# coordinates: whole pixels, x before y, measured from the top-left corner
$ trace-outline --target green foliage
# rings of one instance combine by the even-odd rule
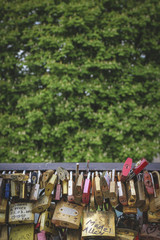
[[[89,160],[93,162],[121,162],[130,156],[135,162],[144,156],[150,161],[159,152],[160,136],[160,46],[160,1],[156,0],[136,1],[109,0],[91,1],[81,0],[77,1],[73,0],[56,1],[50,0],[14,0],[10,1],[2,0],[0,6],[1,23],[0,28],[0,127],[0,162],[43,162],[58,161],[79,162]]]

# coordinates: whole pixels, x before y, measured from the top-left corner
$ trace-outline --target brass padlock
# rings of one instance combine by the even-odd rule
[[[5,225],[7,221],[7,216],[6,212],[0,212],[0,225]]]
[[[68,181],[67,180],[63,180],[62,183],[62,193],[63,197],[66,197],[68,193]]]
[[[90,209],[92,210],[96,210],[97,208],[97,204],[95,202],[95,184],[94,171],[92,174],[92,186],[90,200]]]
[[[110,206],[108,211],[87,211],[90,209],[85,209],[87,210],[83,212],[82,225],[82,238],[107,237],[115,237],[115,213],[112,209]]]
[[[8,227],[6,224],[5,226],[1,226],[0,231],[0,240],[8,240]]]
[[[45,194],[46,196],[50,196],[55,187],[55,186],[57,182],[57,172],[55,172],[50,179],[46,185],[45,190]]]
[[[82,173],[78,176],[74,192],[74,199],[75,203],[76,203],[80,204],[82,200],[83,188],[84,181],[83,176],[83,172],[80,172]]]
[[[20,189],[19,182],[17,181],[11,180],[11,197],[19,197]],[[16,171],[13,171],[13,175],[15,172]]]
[[[149,209],[147,213],[148,221],[148,222],[153,223],[159,223],[160,221],[160,210],[155,212],[153,212],[150,210]]]
[[[40,183],[39,184],[41,173],[42,172],[38,171],[37,176],[37,180],[36,184],[33,185],[31,190],[30,197],[31,202],[32,201],[36,201],[38,199],[39,195]]]
[[[135,189],[134,180],[132,179],[130,180],[126,183],[127,192],[128,200],[128,205],[130,206],[134,206],[136,202],[136,193]]]
[[[22,202],[20,203],[16,203],[10,204],[9,209],[9,223],[12,224],[19,224],[34,223],[34,214],[32,212],[32,203],[26,203]]]
[[[44,172],[43,173],[41,182],[40,186],[41,184],[41,188],[45,188],[48,181],[50,179],[54,172],[53,170],[48,170]]]
[[[20,181],[19,185],[20,189],[19,198],[22,199],[26,199],[27,198],[26,185],[26,181]],[[26,175],[26,171],[24,169],[23,174],[24,175]]]
[[[103,198],[101,189],[100,184],[100,178],[97,171],[95,173],[95,201],[97,205],[102,206],[103,204]]]
[[[30,240],[34,240],[34,224],[28,224],[24,225],[21,225],[12,227],[10,233],[9,240],[23,240],[21,239]]]
[[[135,233],[131,230],[130,229],[116,228],[116,238],[114,239],[119,240],[135,240]]]
[[[154,181],[155,190],[156,194],[156,198],[155,196],[151,196],[150,199],[149,209],[153,212],[155,212],[159,210],[160,210],[160,175],[158,171],[153,171],[152,174]]]
[[[2,213],[6,212],[8,205],[8,200],[3,198],[2,198],[0,206],[0,212]]]
[[[32,210],[33,213],[40,213],[44,211],[48,208],[49,208],[49,207],[51,203],[51,196],[42,195],[33,205]]]
[[[110,187],[109,198],[110,204],[114,207],[115,207],[119,204],[118,201],[118,190],[117,183],[115,179],[115,169],[113,169],[112,172],[112,181],[110,183]]]
[[[110,184],[110,179],[108,173],[108,171],[104,172],[100,177],[100,182],[102,194],[105,199],[108,198],[109,198],[109,194]]]
[[[32,189],[31,177],[31,173],[30,171],[28,181],[26,183],[26,187],[27,197],[30,198],[31,189]]]
[[[40,218],[40,231],[46,231],[44,232],[49,233],[53,235],[58,235],[58,231],[57,230],[51,221],[52,219],[52,215],[53,215],[50,211],[46,210],[46,211],[41,213]]]
[[[136,207],[138,207],[138,208],[142,206],[144,206],[145,202],[145,197],[146,199],[145,192],[143,178],[143,174],[139,173],[137,176],[137,182],[135,183],[136,195],[137,193],[136,202]]]
[[[66,240],[81,240],[81,233],[80,229],[76,230],[78,229],[74,230],[76,229],[67,229],[67,236]]]
[[[126,214],[137,214],[137,207],[125,206],[123,206],[123,213]]]
[[[150,203],[149,198],[146,194],[145,202],[144,205],[143,204],[140,208],[139,206],[139,210],[142,212],[147,212],[149,208],[149,201]]]
[[[64,202],[62,199],[61,201],[57,203],[52,219],[52,221],[56,226],[61,227],[65,227],[74,229],[78,229],[80,224],[81,217],[82,215],[83,207],[79,205],[67,202]]]

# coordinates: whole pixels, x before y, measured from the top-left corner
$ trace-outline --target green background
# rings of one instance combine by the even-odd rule
[[[6,1],[2,0],[0,4],[0,144],[0,162],[7,162],[80,162],[90,160],[90,162],[124,162],[128,156],[137,161],[144,156],[150,162],[159,151],[160,135],[160,7],[160,1],[156,0],[137,1],[107,0],[98,1],[84,0],[73,1],[33,0]]]

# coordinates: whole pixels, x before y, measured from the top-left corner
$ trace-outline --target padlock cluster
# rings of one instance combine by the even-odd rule
[[[148,172],[145,168],[148,163],[146,159],[141,159],[132,169],[132,159],[128,158],[124,164],[122,171],[117,172],[116,170],[100,172],[96,171],[89,171],[89,167],[84,171],[79,171],[79,164],[77,163],[74,171],[68,171],[60,167],[55,170],[23,172],[0,172],[0,240],[18,240],[22,239],[29,240],[57,240],[61,239],[65,240],[100,239],[134,240],[143,239],[160,239],[160,176],[158,171]]]

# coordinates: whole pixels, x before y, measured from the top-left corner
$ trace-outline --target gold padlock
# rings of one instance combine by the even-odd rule
[[[143,176],[140,172],[137,176],[137,182],[135,183],[136,195],[137,193],[136,202],[136,207],[138,207],[138,208],[142,206],[144,206],[145,202],[145,197],[146,199],[145,192],[143,178]]]
[[[134,180],[132,179],[133,180],[129,180],[126,184],[128,199],[128,205],[130,206],[134,206],[136,202],[136,193],[135,189]]]
[[[57,172],[54,173],[56,174],[53,174],[49,181],[46,185],[45,190],[45,194],[46,196],[50,196],[55,187],[55,186],[57,182]]]
[[[74,199],[75,203],[76,203],[80,204],[82,200],[83,188],[84,181],[83,176],[83,172],[81,172],[81,173],[78,177],[77,179],[75,188],[74,193]]]
[[[137,233],[138,232],[134,233],[136,232],[130,229],[116,228],[116,238],[114,239],[119,240],[134,240]]]
[[[0,240],[8,240],[8,226],[7,225],[5,226],[1,226],[0,231]]]
[[[160,210],[155,212],[153,212],[150,210],[148,210],[147,214],[148,218],[148,222],[152,223],[156,223],[160,222]]]
[[[41,183],[40,181],[41,188],[45,188],[48,181],[50,179],[54,172],[53,170],[48,170],[43,173]]]
[[[89,209],[85,209],[87,210],[83,212],[82,225],[82,238],[86,238],[103,237],[115,237],[115,213],[111,207],[110,206],[108,211],[89,211]]]
[[[68,229],[67,232],[67,240],[81,240],[81,233],[80,229],[76,230],[78,229],[74,230],[76,229]]]
[[[20,240],[24,239],[29,240],[34,240],[34,224],[28,224],[24,225],[21,225],[12,227],[10,233],[9,240]]]
[[[32,210],[33,213],[39,213],[45,211],[48,207],[49,209],[49,207],[51,203],[51,196],[42,195],[33,205]]]
[[[68,181],[67,180],[63,180],[62,183],[62,191],[63,197],[66,197],[68,193]]]
[[[2,225],[6,224],[6,219],[7,221],[6,216],[6,212],[0,212],[0,225]]]
[[[58,235],[58,232],[52,222],[51,223],[53,213],[52,213],[49,211],[44,211],[46,212],[42,212],[40,216],[40,231],[46,231],[44,232],[49,233],[53,235]]]
[[[0,210],[1,214],[2,213],[6,212],[8,203],[7,199],[3,199],[5,198],[1,199]]]
[[[140,211],[143,212],[147,212],[149,208],[149,204],[150,200],[149,202],[149,197],[146,196],[144,205],[143,205],[140,207],[139,208]]]
[[[26,185],[26,181],[20,181],[19,185],[20,183],[19,188],[20,186],[20,191],[19,198],[22,199],[26,199],[27,198]],[[26,171],[24,169],[23,174],[24,175],[26,175]]]
[[[101,189],[100,184],[100,178],[98,173],[96,170],[95,175],[95,203],[96,201],[97,205],[102,206],[103,204],[103,198]]]
[[[22,202],[20,203],[16,203],[10,204],[9,209],[9,223],[12,224],[19,224],[34,223],[34,214],[32,212],[32,203],[26,203]]]
[[[82,215],[83,207],[79,205],[67,202],[64,202],[62,199],[61,201],[57,203],[52,219],[52,222],[57,226],[61,227],[65,227],[74,229],[78,229],[80,224],[81,217]]]
[[[123,206],[123,213],[126,214],[137,214],[137,208],[135,207],[127,206]]]
[[[156,196],[151,196],[150,198],[149,209],[152,211],[150,212],[155,212],[159,210],[160,210],[160,175],[158,171],[153,171],[152,174],[154,180],[154,184],[155,188]],[[157,187],[159,188],[156,188]]]

